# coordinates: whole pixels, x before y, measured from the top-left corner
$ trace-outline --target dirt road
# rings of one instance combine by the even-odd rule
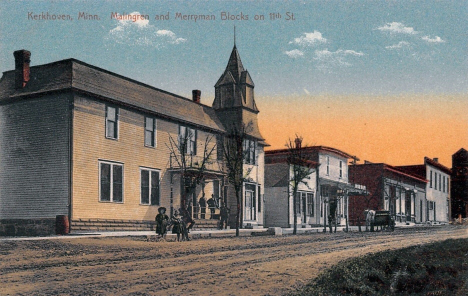
[[[16,241],[0,242],[0,295],[281,295],[308,282],[326,268],[344,259],[372,252],[399,248],[453,238],[468,238],[467,228],[460,226],[437,227],[397,230],[393,233],[356,233],[316,234],[276,237],[251,237],[206,239],[180,243],[172,242],[148,242],[144,237],[132,238],[87,238],[64,240],[27,241]]]

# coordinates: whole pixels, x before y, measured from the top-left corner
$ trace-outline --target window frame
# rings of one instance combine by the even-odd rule
[[[123,204],[124,202],[124,164],[119,162],[103,160],[99,160],[98,162],[99,180],[99,202],[106,203],[112,203]],[[108,165],[110,166],[109,173],[110,173],[109,184],[109,200],[103,200],[102,195],[102,184],[102,166],[103,164]],[[120,200],[115,201],[114,198],[114,166],[120,166],[121,168],[121,200],[119,201]]]
[[[144,167],[140,167],[140,205],[147,206],[160,206],[161,204],[161,170],[152,168]],[[143,200],[143,186],[142,177],[143,171],[149,172],[148,173],[148,203],[144,203]],[[153,172],[158,174],[157,196],[157,200],[158,202],[154,204],[152,202],[152,193],[153,187],[151,186],[152,182],[152,174]]]
[[[181,145],[183,140],[187,138],[187,142],[185,148],[185,154],[195,156],[197,153],[197,130],[184,125],[179,125],[179,134],[178,136],[179,152],[183,152],[179,149],[181,149],[180,145]],[[189,133],[192,132],[189,138]],[[182,135],[182,131],[184,131],[183,133]]]
[[[155,117],[151,116],[145,116],[144,119],[144,146],[147,147],[152,148],[156,148],[157,146],[157,120]],[[146,136],[147,132],[151,133],[152,137],[151,141],[153,142],[149,144],[147,142],[147,138]],[[153,121],[153,123],[152,130],[149,130],[147,124],[147,120],[149,119]]]
[[[106,105],[105,108],[105,136],[107,139],[118,140],[119,138],[119,118],[120,112],[119,108],[113,105]],[[109,111],[110,109],[114,109],[115,115],[115,119],[113,120],[109,119]],[[114,135],[109,135],[109,132],[108,127],[110,123],[114,125]]]

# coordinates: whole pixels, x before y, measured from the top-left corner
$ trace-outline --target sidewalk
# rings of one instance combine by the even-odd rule
[[[95,232],[73,232],[67,235],[56,235],[33,237],[0,237],[0,242],[7,241],[32,241],[37,240],[60,239],[91,238],[110,237],[121,237],[130,236],[134,237],[141,236],[145,236],[149,238],[158,236],[154,231],[97,231]],[[235,229],[230,229],[226,230],[194,230],[189,233],[189,238],[229,237],[234,237],[236,232]],[[240,236],[264,235],[268,235],[268,228],[261,228],[257,229],[240,229]],[[324,229],[322,225],[321,227],[305,228],[297,228],[297,234],[312,233],[322,233]],[[413,224],[409,225],[397,225],[396,228],[406,228],[422,226],[428,226],[426,225]],[[293,234],[293,228],[282,228],[282,234]],[[358,232],[359,230],[358,226],[348,226],[348,232]],[[166,239],[170,241],[176,239],[176,235],[168,232]],[[336,232],[344,232],[345,227],[338,226]],[[365,232],[365,226],[362,226],[362,231]],[[327,226],[327,234],[329,230]]]

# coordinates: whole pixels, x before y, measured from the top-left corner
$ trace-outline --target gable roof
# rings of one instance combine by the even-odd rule
[[[304,146],[306,147],[302,147],[302,149],[308,152],[328,152],[348,159],[355,158],[355,156],[353,156],[345,152],[335,148],[324,146]],[[289,149],[285,148],[287,149],[283,149],[269,150],[265,151],[265,156],[270,155],[274,155],[288,153]]]
[[[15,89],[14,85],[15,79],[14,70],[4,72],[0,82],[0,104],[15,100],[57,91],[77,91],[97,98],[155,114],[164,118],[218,132],[225,132],[223,125],[212,108],[202,104],[196,103],[189,99],[151,86],[86,63],[75,59],[67,59],[48,64],[30,67],[30,80],[24,88]]]

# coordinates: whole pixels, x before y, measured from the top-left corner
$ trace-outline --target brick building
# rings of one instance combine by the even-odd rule
[[[462,148],[452,155],[452,168],[451,191],[451,213],[452,218],[458,218],[461,214],[461,217],[466,218],[468,217],[468,151]]]
[[[365,209],[381,210],[385,210],[389,211],[397,223],[419,223],[425,221],[424,212],[426,201],[426,186],[427,180],[423,177],[407,173],[393,166],[382,163],[367,163],[361,164],[351,165],[349,169],[349,176],[350,182],[365,185],[369,194],[365,196],[357,196],[350,197],[353,208],[350,212],[350,220],[355,222],[364,219],[363,213]]]
[[[258,111],[254,98],[254,85],[249,74],[243,67],[237,48],[234,46],[226,68],[215,87],[216,95],[212,107],[201,103],[200,91],[193,91],[193,98],[189,99],[139,82],[74,59],[68,59],[30,68],[30,52],[23,50],[15,51],[15,69],[3,73],[0,84],[0,235],[31,235],[53,233],[56,215],[68,215],[73,230],[118,229],[151,229],[159,205],[168,208],[170,214],[181,205],[180,165],[173,161],[168,144],[189,136],[185,151],[195,169],[203,156],[204,144],[208,138],[208,147],[212,147],[227,134],[227,126],[248,124],[252,127],[248,132],[246,149],[250,151],[245,167],[251,170],[249,182],[244,185],[242,209],[243,225],[261,226],[263,219],[262,211],[264,140],[259,131],[257,120]],[[236,199],[225,179],[226,170],[220,152],[215,149],[213,157],[210,161],[203,182],[189,198],[193,215],[197,212],[196,203],[202,195],[220,197],[235,214]],[[231,226],[235,218],[231,214]]]

